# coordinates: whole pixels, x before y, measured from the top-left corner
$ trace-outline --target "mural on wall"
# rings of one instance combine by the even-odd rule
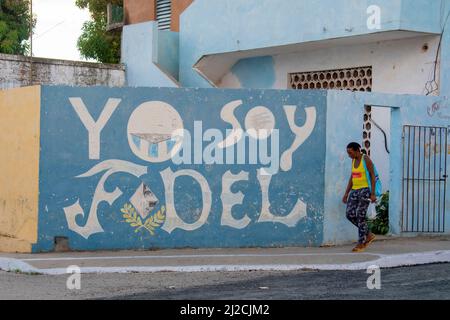
[[[259,246],[320,244],[323,218],[323,196],[325,152],[325,116],[326,94],[321,92],[298,92],[284,91],[132,88],[124,89],[94,88],[58,88],[44,87],[42,101],[41,178],[40,209],[45,208],[45,218],[40,214],[38,243],[34,247],[33,251],[47,251],[52,249],[53,236],[68,236],[72,249],[173,247],[194,246]]]
[[[141,228],[145,228],[151,235],[155,235],[155,229],[160,228],[164,222],[165,216],[164,212],[165,208],[163,206],[158,212],[151,216],[147,219],[138,216],[136,210],[133,206],[129,204],[125,204],[121,211],[126,222],[130,224],[130,226],[136,228],[134,232],[138,232]]]
[[[159,101],[151,101],[142,104],[133,112],[128,122],[128,137],[130,147],[134,154],[140,158],[151,163],[156,162],[163,162],[170,159],[172,154],[180,149],[183,136],[172,137],[172,133],[183,129],[183,123],[181,118],[177,111],[169,104]]]

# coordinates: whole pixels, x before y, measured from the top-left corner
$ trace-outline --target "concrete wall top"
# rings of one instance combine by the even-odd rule
[[[12,55],[0,54],[0,89],[28,86],[32,84],[63,85],[72,85],[85,86],[104,85],[114,87],[125,85],[125,69],[124,65],[118,64],[107,64],[41,58]]]
[[[110,64],[91,62],[54,59],[36,57],[30,58],[30,57],[18,55],[12,55],[0,53],[0,60],[25,62],[29,63],[31,59],[33,63],[41,64],[60,65],[68,66],[81,67],[95,68],[102,69],[108,69],[124,71],[125,70],[125,66],[121,64]]]

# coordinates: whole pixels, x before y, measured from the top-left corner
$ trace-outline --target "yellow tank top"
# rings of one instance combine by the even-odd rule
[[[353,182],[352,190],[357,190],[365,188],[369,188],[368,181],[365,170],[363,164],[363,159],[361,159],[360,163],[358,167],[359,168],[355,168],[355,160],[352,161],[352,184]]]

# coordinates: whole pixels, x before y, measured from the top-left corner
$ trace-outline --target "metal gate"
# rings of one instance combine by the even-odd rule
[[[402,220],[402,232],[414,232],[437,233],[445,232],[445,202],[446,198],[447,162],[448,145],[447,141],[448,135],[448,128],[442,127],[437,127],[415,126],[408,125],[403,127],[403,177]]]

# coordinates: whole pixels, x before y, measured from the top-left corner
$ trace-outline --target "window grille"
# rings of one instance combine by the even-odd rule
[[[157,0],[156,7],[156,13],[158,24],[158,29],[161,30],[170,30],[171,22],[171,0]]]

